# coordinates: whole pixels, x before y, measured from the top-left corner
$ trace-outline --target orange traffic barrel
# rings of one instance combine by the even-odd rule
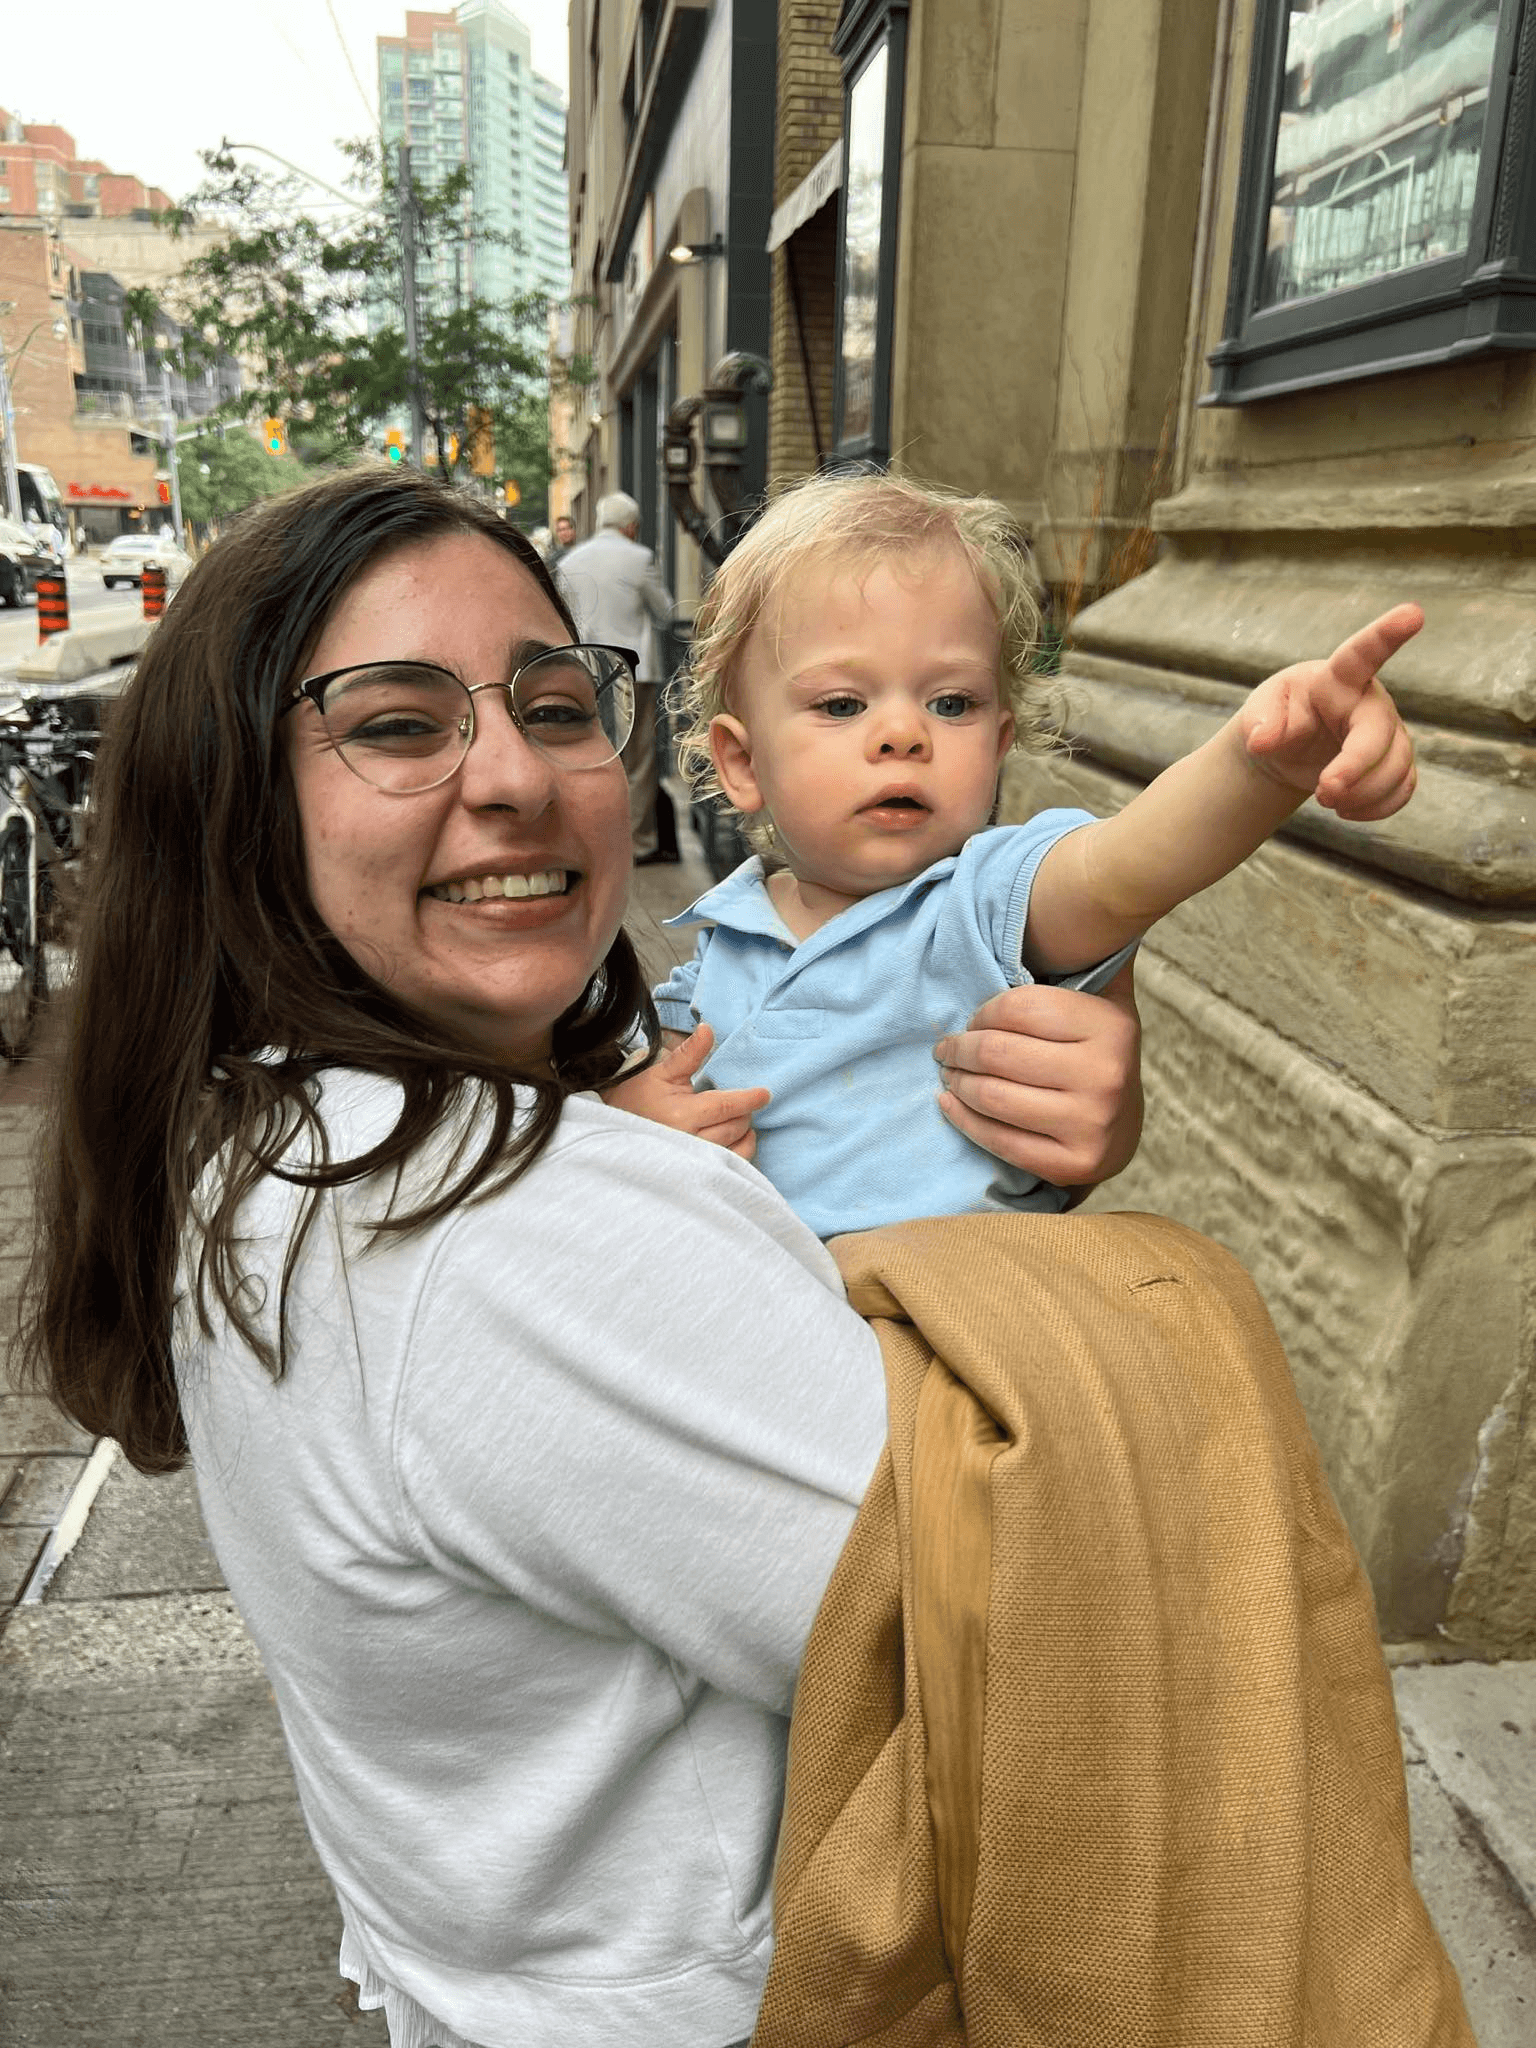
[[[70,623],[67,584],[64,572],[49,570],[40,575],[36,588],[40,645],[54,634],[67,631]]]
[[[142,572],[142,604],[143,616],[147,619],[158,619],[163,615],[166,599],[166,571],[163,565],[145,562]]]

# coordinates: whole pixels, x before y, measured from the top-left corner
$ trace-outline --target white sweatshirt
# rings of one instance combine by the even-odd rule
[[[770,1949],[770,1876],[793,1683],[812,1617],[885,1438],[883,1379],[875,1337],[849,1308],[830,1258],[756,1171],[719,1149],[577,1097],[537,1166],[510,1190],[406,1237],[367,1242],[386,1195],[379,1182],[348,1185],[325,1196],[290,1295],[290,1370],[276,1384],[226,1328],[205,1341],[184,1305],[178,1321],[178,1375],[203,1507],[220,1566],[265,1661],[283,1719],[307,1823],[343,1908],[343,1968],[388,2009],[394,2042],[509,2048],[714,2048],[750,2033]],[[354,1156],[392,1126],[399,1095],[390,1084],[339,1070],[326,1077],[322,1103],[333,1157]],[[279,1272],[299,1197],[269,1177],[242,1213],[245,1259],[275,1320]]]

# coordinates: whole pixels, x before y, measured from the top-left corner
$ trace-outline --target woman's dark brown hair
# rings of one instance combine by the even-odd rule
[[[557,1078],[512,1075],[447,1036],[368,976],[319,919],[309,899],[298,816],[277,732],[278,709],[344,590],[383,553],[457,532],[482,535],[515,557],[577,638],[567,608],[534,548],[486,507],[418,474],[371,466],[333,476],[254,510],[196,566],[158,626],[118,707],[98,766],[76,983],[39,1180],[36,1245],[21,1338],[24,1375],[89,1432],[112,1435],[142,1472],[173,1470],[186,1455],[171,1352],[178,1259],[200,1170],[221,1151],[224,1162],[194,1268],[198,1311],[207,1327],[209,1290],[276,1377],[284,1370],[282,1313],[276,1347],[258,1331],[242,1295],[234,1221],[242,1197],[275,1171],[311,1190],[284,1267],[284,1294],[322,1189],[399,1165],[444,1121],[467,1086],[481,1089],[487,1141],[459,1147],[431,1203],[381,1222],[391,1232],[413,1228],[526,1172],[554,1132],[564,1094],[611,1078],[638,1028],[656,1045],[656,1021],[632,946],[622,932],[590,986],[553,1029]],[[402,1089],[400,1115],[388,1138],[361,1158],[330,1160],[314,1105],[314,1076],[335,1063],[389,1077]]]

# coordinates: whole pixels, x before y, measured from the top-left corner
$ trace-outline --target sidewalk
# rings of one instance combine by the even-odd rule
[[[0,2032],[6,2048],[321,2048],[384,2048],[382,2016],[360,2014],[335,1969],[339,1918],[299,1817],[269,1688],[207,1546],[189,1474],[150,1481],[69,1427],[38,1399],[0,1390]],[[1531,2048],[1536,2039],[1536,1664],[1415,1663],[1395,1671],[1421,1887],[1462,1976],[1480,2048]],[[0,1078],[0,1294],[13,1300],[29,1218],[28,1155],[39,1127],[43,1058]],[[652,974],[683,950],[658,921],[708,884],[693,862],[637,872],[635,935]]]

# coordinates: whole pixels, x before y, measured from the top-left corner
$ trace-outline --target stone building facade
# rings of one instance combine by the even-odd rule
[[[1279,1325],[1334,1485],[1371,1573],[1387,1637],[1516,1652],[1536,1650],[1536,639],[1532,630],[1536,297],[1536,19],[1509,0],[826,0],[783,0],[777,12],[768,473],[776,480],[855,456],[1003,498],[1032,539],[1060,628],[1071,753],[1009,766],[1003,816],[1071,800],[1105,812],[1210,733],[1265,673],[1326,650],[1395,600],[1419,598],[1429,622],[1386,675],[1420,749],[1421,788],[1407,811],[1380,827],[1350,827],[1310,803],[1260,856],[1151,934],[1139,963],[1150,1108],[1141,1156],[1095,1203],[1168,1212],[1230,1245],[1255,1274]]]
[[[582,532],[589,531],[597,498],[618,488],[629,492],[641,506],[641,538],[655,548],[664,576],[685,606],[700,590],[705,570],[700,551],[670,511],[660,457],[661,428],[673,403],[704,388],[711,367],[730,350],[769,354],[771,265],[766,245],[772,202],[776,12],[774,0],[572,0],[568,154],[574,292],[573,357],[595,371],[585,407],[573,407],[568,442],[554,451],[563,479],[551,496],[552,510],[569,509]],[[766,402],[758,396],[749,403],[749,487],[760,490],[766,477]]]
[[[163,449],[165,413],[184,420],[203,416],[240,390],[240,368],[229,360],[187,378],[160,360],[180,331],[163,312],[146,338],[124,314],[124,289],[140,286],[166,292],[184,263],[222,237],[220,230],[192,229],[176,238],[152,217],[171,203],[163,192],[78,154],[73,136],[60,127],[26,124],[0,109],[0,308],[0,344],[6,351],[14,404],[17,460],[51,472],[75,540],[100,541],[169,516],[171,497]]]

